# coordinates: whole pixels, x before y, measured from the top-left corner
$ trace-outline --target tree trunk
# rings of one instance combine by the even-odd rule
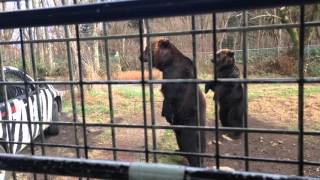
[[[224,48],[223,45],[224,41],[226,36],[228,36],[227,33],[222,33],[222,36],[220,40],[217,41],[219,42],[218,45],[219,43],[218,48],[220,49]],[[224,19],[222,20],[226,20],[223,22],[223,27],[226,28],[228,27],[229,21],[232,16],[232,14],[227,14],[225,18],[227,19],[222,18]]]
[[[44,61],[45,57],[44,52],[45,51],[44,48],[43,44],[38,43],[36,44],[34,43],[33,45],[34,51],[36,55],[35,57],[35,61],[40,62],[38,63],[42,66],[45,66],[45,62]],[[34,40],[38,39],[36,40],[42,39],[42,35],[41,28],[39,27],[34,28],[35,30],[34,37],[30,37],[29,36],[30,40],[32,39]],[[38,7],[36,3],[36,0],[32,0],[32,7],[30,9],[34,8],[33,9]]]
[[[98,72],[100,69],[100,60],[99,55],[100,57],[99,48],[99,41],[94,41],[92,46],[93,48],[93,62],[92,67],[93,65],[94,72]],[[96,37],[98,34],[98,29],[97,24],[94,24],[93,27],[93,37]]]
[[[53,61],[53,52],[52,43],[47,43],[46,46],[46,54],[48,67],[47,67],[48,69],[47,70],[49,74],[53,71],[51,70],[54,69],[55,65]],[[49,39],[48,29],[46,26],[44,30],[45,32],[45,38],[48,39]]]
[[[34,44],[34,48],[37,53],[36,52],[37,56],[37,61],[41,64],[39,65],[46,66],[47,63],[45,61],[45,53],[44,44],[40,43],[36,44]],[[42,33],[40,29],[38,28],[36,28],[35,32],[36,36],[37,37],[33,39],[42,39]]]
[[[320,19],[320,5],[309,5],[311,6],[306,6],[305,12],[305,20],[306,22],[310,21],[314,21]],[[311,41],[315,38],[317,38],[317,27],[313,28],[307,28],[305,29],[305,33],[306,39],[305,37],[306,44],[310,44]]]
[[[297,29],[293,28],[286,28],[287,31],[293,44],[293,46],[289,53],[296,57],[297,57],[298,54],[297,54],[299,46],[299,33]],[[281,9],[280,7],[279,14],[281,23],[285,24],[290,23],[291,23],[288,16],[287,15],[289,12],[287,7],[282,7]]]
[[[53,61],[53,52],[52,43],[48,42],[50,43],[45,44],[45,54],[47,58],[46,57],[47,61],[47,70],[48,74],[51,74],[52,70],[53,69],[55,65]],[[48,27],[44,27],[44,31],[45,39],[49,39]],[[44,0],[41,0],[42,7],[46,7],[45,6]]]
[[[0,36],[2,40],[7,41],[11,40],[13,35],[13,30],[8,29],[6,30],[2,29],[0,32]],[[3,61],[11,59],[10,58],[10,51],[11,47],[13,51],[12,52],[14,51],[14,47],[13,49],[10,45],[4,45],[4,47],[3,45],[1,49],[2,51],[3,49],[2,54],[3,54],[2,57]],[[2,7],[1,11],[4,12],[6,11],[6,3],[2,3]],[[10,49],[7,51],[8,50],[3,50],[4,49]]]

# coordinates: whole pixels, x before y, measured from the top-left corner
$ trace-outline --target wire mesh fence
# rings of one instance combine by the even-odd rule
[[[305,28],[319,28],[320,21],[305,22],[305,5],[317,1],[270,1],[266,2],[252,1],[233,2],[229,1],[189,1],[184,2],[170,1],[159,2],[141,1],[124,1],[30,10],[30,2],[15,1],[18,11],[0,12],[0,27],[3,33],[10,31],[15,40],[2,38],[0,42],[1,100],[1,149],[0,167],[7,171],[0,174],[15,179],[60,179],[52,175],[113,179],[166,178],[178,179],[245,178],[295,179],[304,178],[271,174],[250,173],[255,171],[304,176],[319,176],[320,158],[312,153],[309,148],[317,149],[316,145],[311,146],[317,139],[320,133],[315,124],[306,125],[306,111],[309,99],[318,98],[311,92],[318,92],[319,76],[305,77],[308,56],[318,58],[313,52],[317,47],[305,46]],[[285,29],[293,28],[298,30],[299,39],[297,57],[297,66],[294,77],[252,78],[248,72],[252,55],[262,60],[275,57],[284,48],[269,48],[267,58],[258,50],[249,48],[248,33],[257,31]],[[285,85],[289,92],[270,92],[282,97],[295,96],[294,103],[286,102],[284,106],[295,106],[292,125],[287,128],[271,125],[274,121],[256,125],[256,120],[250,116],[251,111],[250,98],[263,98],[259,92],[250,95],[251,85],[274,86]],[[154,51],[146,51],[146,46],[152,47],[152,42],[159,37],[177,38],[175,42],[177,47],[188,46],[183,40],[187,40],[190,52],[187,56],[193,61],[192,76],[184,77],[155,77]],[[240,83],[243,94],[243,123],[238,126],[220,124],[221,108],[211,94],[207,95],[207,116],[206,125],[202,124],[202,99],[198,93],[204,89],[204,84],[225,85]],[[238,33],[240,50],[234,50],[235,60],[241,63],[241,78],[222,78],[218,76],[217,53],[219,49],[217,37],[226,32]],[[184,99],[195,104],[192,123],[173,123],[163,112],[167,110],[165,88],[182,85],[194,93]],[[248,25],[248,9],[279,7],[285,5],[295,5],[299,13],[298,23],[291,23],[264,25]],[[170,32],[152,32],[153,18],[184,15],[186,22],[190,23],[190,29]],[[240,27],[217,28],[217,13],[236,10],[241,14]],[[134,65],[139,74],[138,79],[131,73],[125,81],[117,79],[118,72],[123,70],[123,66],[119,67],[119,63],[127,63],[128,58]],[[118,34],[110,31],[110,21],[126,20],[134,30],[127,34]],[[201,13],[210,13],[211,25],[210,29],[197,29],[197,15]],[[274,151],[260,153],[259,148],[263,146],[263,133],[274,137],[270,145]],[[179,166],[132,163],[136,161],[160,163],[189,164],[193,157],[198,168]],[[198,42],[201,37],[205,39],[211,56],[201,55],[198,49],[202,46]],[[240,139],[222,141],[225,132],[243,133]],[[54,66],[55,72],[64,76],[42,78],[51,72],[46,71],[50,66]],[[213,166],[218,169],[227,165],[240,172],[229,172],[214,170]],[[121,58],[118,50],[113,47],[118,43],[125,47],[121,54],[127,54],[126,59]],[[188,133],[183,137],[189,144],[184,149],[179,140],[179,133]],[[283,142],[280,137],[285,137],[292,145],[277,149]],[[203,79],[201,65],[210,70],[208,75]],[[139,57],[147,53],[147,63],[142,62]],[[178,97],[185,91],[181,89],[173,96]],[[207,141],[202,142],[201,133],[205,134]],[[93,33],[95,28],[103,29],[97,34]],[[62,60],[49,60],[56,55]],[[60,31],[60,36],[55,35],[54,31]],[[130,38],[129,44],[123,43]],[[49,59],[41,62],[40,58]],[[191,114],[188,110],[183,114]],[[189,147],[197,147],[190,151]],[[271,120],[274,114],[269,114]],[[61,5],[67,4],[64,0]]]

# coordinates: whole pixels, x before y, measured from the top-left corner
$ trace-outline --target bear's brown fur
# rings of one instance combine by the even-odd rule
[[[161,88],[164,98],[162,110],[162,114],[170,124],[175,125],[197,126],[197,110],[199,110],[199,115],[200,117],[199,122],[201,126],[205,126],[205,118],[206,104],[204,96],[197,85],[192,83],[164,83]],[[152,51],[152,60],[153,66],[162,71],[164,79],[194,79],[195,75],[194,71],[195,67],[192,61],[181,53],[169,40],[162,39],[152,42],[151,53]],[[180,151],[185,152],[194,153],[205,152],[206,142],[205,134],[203,131],[199,131],[187,129],[174,129],[177,141]],[[186,156],[191,166],[199,166],[202,158],[191,156]],[[141,59],[141,60],[146,62],[148,59],[148,55],[149,47],[147,46]],[[199,108],[197,108],[196,94],[199,98]],[[201,145],[199,149],[199,144]]]
[[[245,110],[244,101],[243,89],[241,83],[231,82],[233,83],[221,83],[217,84],[211,83],[206,84],[205,92],[207,93],[210,89],[215,92],[214,99],[219,105],[219,115],[221,123],[224,127],[243,127],[243,115]],[[218,51],[216,57],[216,62],[212,61],[212,62],[217,64],[215,64],[217,72],[217,78],[240,78],[240,72],[238,68],[235,63],[234,52],[229,49],[223,49]],[[239,138],[241,133],[239,132],[228,132],[228,135],[234,138]]]

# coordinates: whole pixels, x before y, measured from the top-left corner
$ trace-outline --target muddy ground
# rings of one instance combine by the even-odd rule
[[[251,133],[248,135],[249,151],[249,155],[253,157],[268,158],[274,158],[284,160],[297,160],[298,154],[298,140],[297,136],[289,135]],[[122,128],[116,130],[117,147],[127,149],[137,149],[142,150],[144,149],[143,130],[139,129],[130,129]],[[281,163],[258,162],[250,161],[249,163],[249,167],[251,171],[283,174],[288,175],[297,175],[298,166],[289,164]],[[240,156],[244,155],[244,138],[238,139],[240,140],[229,141],[220,138],[220,154],[227,156]],[[112,143],[111,138],[103,138],[105,133],[103,128],[96,127],[87,129],[87,140],[89,145],[100,147],[112,147]],[[304,152],[304,156],[305,160],[314,161],[320,161],[320,138],[316,137],[305,137]],[[59,136],[45,137],[45,143],[60,144],[67,144],[74,145],[74,128],[70,126],[68,127],[61,127]],[[76,157],[76,153],[75,149],[69,148],[46,148],[46,155],[68,157]],[[140,161],[145,159],[144,154],[137,153],[117,152],[117,160],[130,161]],[[112,160],[113,158],[113,151],[92,150],[89,153],[89,159],[97,159]],[[265,121],[260,121],[254,118],[249,117],[249,125],[252,127],[260,127],[280,129],[285,129],[284,127],[276,126]],[[221,165],[231,167],[237,170],[245,170],[245,165],[244,161],[228,160],[221,159]],[[320,177],[320,166],[305,166],[304,172],[306,176]],[[209,141],[206,152],[214,154],[215,152],[215,144]],[[205,166],[210,167],[215,166],[215,160],[207,158],[205,161]],[[78,127],[78,135],[82,145],[83,142],[83,131]],[[26,179],[31,179],[31,176],[27,174],[18,174],[19,177]],[[49,179],[70,179],[70,177],[54,177],[49,176]],[[207,134],[208,140],[214,140],[213,132]],[[64,114],[61,116],[69,121],[70,115]],[[40,155],[41,151],[40,147],[36,147],[36,153]],[[164,132],[160,132],[164,130],[160,130],[158,134],[159,137]],[[83,157],[84,155],[82,149],[79,154]],[[29,154],[29,150],[27,148],[24,153]],[[163,119],[160,124],[167,124]],[[39,175],[38,178],[43,179],[43,175]],[[110,137],[108,134],[104,136]]]
[[[248,126],[252,128],[281,129],[286,130],[297,130],[297,98],[286,98],[263,97],[249,102],[249,109]],[[248,133],[249,156],[252,157],[283,160],[298,160],[298,135],[271,134],[263,133]],[[115,131],[116,147],[124,149],[144,150],[144,130],[135,128],[117,128]],[[276,163],[249,161],[249,170],[257,172],[274,173],[288,175],[298,175],[298,164]],[[102,148],[112,148],[112,137],[110,128],[104,127],[87,127],[87,138],[88,146]],[[305,130],[310,131],[319,127],[320,100],[320,94],[306,97],[305,106]],[[320,162],[320,137],[310,136],[304,136],[304,160]],[[244,137],[237,140],[229,141],[220,138],[220,154],[224,156],[244,156]],[[75,133],[73,126],[61,126],[59,136],[49,136],[45,138],[45,143],[54,144],[75,145]],[[64,157],[78,157],[75,148],[63,148],[45,147],[46,155]],[[138,112],[130,117],[124,117],[119,114],[115,115],[115,122],[126,124],[143,124],[142,113]],[[117,152],[117,160],[126,161],[145,161],[145,153],[124,152]],[[113,160],[113,152],[108,150],[100,150],[90,150],[88,155],[90,159]],[[227,166],[240,171],[245,170],[245,162],[242,160],[231,160],[221,159],[221,166]],[[305,165],[304,172],[306,176],[320,177],[320,166],[311,166]],[[168,125],[164,118],[161,117],[159,109],[161,109],[162,103],[158,101],[155,105],[155,118],[157,125]],[[208,141],[207,148],[207,153],[214,155],[216,151],[214,141],[214,132],[207,132]],[[83,146],[84,138],[83,128],[78,126],[77,131],[80,146]],[[156,130],[157,141],[167,141],[164,138],[165,130]],[[61,121],[72,121],[72,113],[61,113]],[[205,158],[205,167],[211,167],[215,165],[215,158]],[[19,179],[33,179],[29,173],[18,174]],[[148,133],[149,148],[152,148],[151,129]],[[49,179],[74,179],[69,177],[59,177],[49,176]],[[41,156],[41,148],[36,146],[36,154]],[[214,120],[208,117],[208,125],[212,126]],[[30,149],[28,148],[23,151],[24,154],[30,154]],[[84,157],[83,149],[80,149],[80,156]],[[44,179],[42,175],[38,175],[38,179]],[[170,151],[176,150],[174,146]],[[150,124],[150,117],[147,124]],[[39,138],[36,142],[40,142]]]

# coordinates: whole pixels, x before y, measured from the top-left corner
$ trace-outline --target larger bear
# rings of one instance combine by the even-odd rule
[[[197,84],[191,83],[163,83],[161,89],[161,91],[164,97],[162,112],[162,116],[172,125],[198,126],[197,115],[199,109],[199,122],[201,126],[205,126],[205,118],[206,104],[205,99]],[[141,59],[144,62],[148,61],[148,53],[151,49],[153,67],[159,69],[163,74],[163,79],[191,79],[195,78],[195,67],[193,62],[179,51],[169,40],[163,39],[152,41],[151,47],[147,46]],[[177,143],[181,152],[194,153],[205,153],[206,143],[205,132],[203,131],[188,129],[173,129],[176,136]],[[191,166],[199,166],[202,160],[199,156],[189,155],[185,155],[188,161]],[[197,107],[197,95],[199,100],[199,107]]]

